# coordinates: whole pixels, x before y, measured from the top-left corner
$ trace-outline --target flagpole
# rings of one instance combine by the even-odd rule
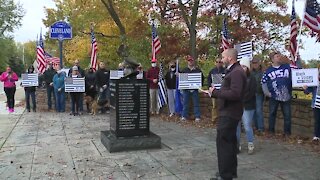
[[[152,39],[151,37],[152,41],[152,61],[156,61],[156,58],[155,55],[156,57],[154,45],[153,40],[154,42],[153,37],[153,32],[152,35]],[[152,24],[151,25],[153,30],[154,23],[154,19],[152,19]]]
[[[306,10],[307,0],[306,0],[304,5],[304,9],[302,18],[299,29],[297,44],[297,49],[295,53],[294,61],[296,64],[297,60],[297,57],[299,49],[299,47],[301,39],[302,28],[304,20]],[[292,4],[293,3],[294,3],[295,0],[293,0]]]

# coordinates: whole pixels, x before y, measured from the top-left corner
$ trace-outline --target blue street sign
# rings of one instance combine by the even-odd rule
[[[61,41],[65,39],[72,39],[72,27],[67,23],[63,21],[58,21],[51,25],[50,28],[50,33],[49,35],[51,39],[57,39]]]

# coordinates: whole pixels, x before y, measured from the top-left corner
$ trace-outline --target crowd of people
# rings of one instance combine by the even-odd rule
[[[237,154],[241,151],[240,138],[242,126],[246,135],[248,155],[254,153],[254,133],[260,134],[265,132],[263,112],[263,103],[267,99],[269,104],[268,135],[274,135],[278,106],[280,105],[284,121],[283,134],[285,138],[291,135],[291,110],[292,88],[291,68],[290,65],[282,61],[282,55],[278,52],[273,52],[268,56],[272,64],[263,70],[260,58],[255,58],[251,59],[244,58],[237,62],[237,50],[232,48],[224,51],[219,58],[216,59],[215,66],[209,73],[207,77],[208,89],[208,93],[212,99],[212,119],[217,121],[217,147],[219,171],[216,176],[225,179],[231,179],[237,177]],[[66,108],[66,102],[65,83],[66,77],[85,77],[85,93],[74,92],[70,93],[71,105],[71,110],[70,114],[75,116],[83,114],[84,94],[99,102],[108,103],[110,94],[109,86],[110,72],[102,61],[99,63],[99,67],[96,72],[91,68],[83,70],[80,66],[77,59],[67,74],[58,67],[55,70],[50,62],[43,76],[46,86],[48,111],[54,109],[58,112],[65,112]],[[167,90],[168,110],[169,116],[179,115],[183,123],[189,119],[189,103],[191,98],[193,106],[195,122],[199,122],[201,118],[199,93],[199,89],[187,89],[181,90],[183,109],[179,113],[175,107],[176,103],[177,79],[178,73],[201,73],[203,83],[204,77],[202,71],[196,65],[194,58],[187,56],[187,67],[179,70],[175,61],[171,61],[168,65],[168,72],[164,74]],[[157,98],[158,94],[159,68],[157,62],[151,61],[151,67],[143,73],[141,65],[137,69],[140,73],[149,83],[150,103],[150,115],[160,114],[160,110]],[[7,67],[6,71],[1,74],[0,79],[4,84],[4,88],[7,98],[7,106],[10,113],[14,112],[14,97],[16,89],[17,74],[12,71],[10,67]],[[320,103],[316,100],[318,95],[319,87],[310,87],[304,86],[303,88],[306,94],[312,93],[312,107],[314,111],[314,136],[313,141],[320,141]],[[37,107],[36,100],[36,87],[24,87],[26,103],[26,110],[36,112]],[[223,79],[220,85],[215,84],[213,79],[215,75],[221,75]],[[34,73],[34,66],[30,66],[26,73]],[[123,65],[119,63],[119,70],[124,70]],[[102,108],[101,113],[105,113],[108,109]],[[91,111],[87,103],[87,112]],[[32,101],[32,107],[30,103],[30,97]]]

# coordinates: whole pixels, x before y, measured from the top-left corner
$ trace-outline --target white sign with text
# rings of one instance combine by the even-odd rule
[[[310,87],[314,86],[318,86],[319,82],[318,76],[319,74],[317,73],[319,73],[317,68],[313,68],[309,69],[292,69],[292,87],[301,87],[306,86]]]

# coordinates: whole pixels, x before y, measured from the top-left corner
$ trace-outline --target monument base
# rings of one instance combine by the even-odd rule
[[[135,150],[154,149],[161,148],[161,138],[157,135],[151,132],[149,136],[145,136],[127,137],[117,137],[110,131],[101,131],[101,141],[102,143],[107,149],[110,153],[115,152],[126,151]]]

